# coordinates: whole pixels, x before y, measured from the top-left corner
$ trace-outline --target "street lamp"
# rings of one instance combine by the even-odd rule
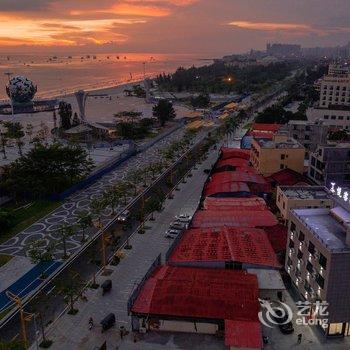
[[[12,117],[13,119],[14,115],[13,103],[11,90],[9,85],[9,93],[11,107]],[[13,74],[12,72],[6,72],[4,74],[8,77],[8,81],[10,84],[10,79]]]

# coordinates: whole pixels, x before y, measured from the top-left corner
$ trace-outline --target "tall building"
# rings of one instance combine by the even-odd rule
[[[268,43],[266,49],[267,54],[273,56],[286,58],[290,58],[299,57],[301,54],[301,47],[300,45],[290,44],[286,44],[276,43],[272,44]]]
[[[274,135],[272,140],[257,138],[252,141],[250,159],[253,166],[257,171],[259,173],[264,176],[269,176],[283,169],[291,169],[299,173],[303,173],[304,171],[305,148],[297,141],[282,133]]]
[[[327,314],[323,318],[327,319],[326,335],[337,335],[350,336],[350,277],[350,242],[350,209],[344,204],[330,209],[326,208],[306,209],[292,209],[290,213],[290,219],[285,264],[285,268],[290,276],[293,283],[298,290],[302,298],[310,302],[313,308],[316,300],[325,305]],[[315,310],[310,310],[311,315]]]
[[[321,185],[325,185],[329,187],[331,182],[334,182],[341,186],[346,187],[350,187],[350,143],[344,143],[340,144],[319,146],[314,153],[311,154],[310,158],[308,174],[312,180]]]
[[[321,82],[320,93],[320,99],[317,106],[310,108],[307,112],[307,116],[309,121],[313,122],[317,120],[323,120],[325,124],[336,127],[340,127],[348,129],[350,128],[350,69],[348,65],[332,64],[329,67],[328,75],[324,76]]]

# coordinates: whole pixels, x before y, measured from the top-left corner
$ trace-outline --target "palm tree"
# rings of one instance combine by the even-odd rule
[[[67,252],[67,247],[66,243],[67,239],[75,234],[75,230],[74,225],[69,225],[66,223],[64,223],[60,225],[57,231],[57,233],[63,246],[63,259],[65,259],[68,257]]]
[[[78,225],[79,227],[82,231],[82,242],[84,242],[86,241],[85,236],[85,230],[93,226],[92,217],[88,212],[89,211],[80,211],[82,212],[78,212]]]
[[[90,204],[90,210],[91,208],[93,218],[97,218],[98,222],[98,227],[102,226],[101,225],[101,219],[103,212],[103,211],[105,208],[106,207],[105,198],[101,198],[103,199],[93,199]]]
[[[46,277],[44,269],[44,262],[48,262],[53,260],[53,254],[54,246],[52,245],[46,246],[46,241],[42,239],[40,239],[31,243],[28,248],[28,256],[32,263],[36,264],[40,264],[39,265],[41,269],[41,275],[40,275],[42,279],[45,279]]]
[[[116,186],[108,188],[104,194],[104,199],[105,203],[109,205],[112,209],[112,214],[113,216],[115,214],[115,210],[118,206],[120,203],[122,195],[121,191],[116,187],[118,186]]]
[[[81,293],[84,286],[84,282],[78,273],[77,273],[73,271],[69,271],[68,276],[68,278],[64,279],[64,280],[63,284],[59,288],[62,293],[66,297],[70,307],[68,314],[75,315],[78,311],[78,310],[74,308],[74,304],[76,300],[76,299]]]

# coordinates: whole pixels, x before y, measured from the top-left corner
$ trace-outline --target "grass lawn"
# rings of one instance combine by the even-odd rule
[[[11,257],[13,256],[3,254],[0,254],[0,267],[4,265],[13,258]]]
[[[1,233],[0,238],[0,244],[6,241],[35,222],[49,213],[62,204],[62,201],[36,201],[29,206],[21,208],[12,212],[13,216],[11,220],[12,224],[10,228],[6,229],[4,233]]]

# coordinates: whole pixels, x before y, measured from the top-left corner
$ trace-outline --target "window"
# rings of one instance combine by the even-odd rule
[[[281,170],[284,169],[284,165],[282,164],[280,164],[280,168]]]
[[[316,162],[316,160],[314,156],[312,156],[311,159],[311,165],[314,166],[315,166]]]
[[[293,232],[297,231],[296,230],[296,226],[294,222],[291,222],[290,230]]]
[[[298,254],[297,255],[298,259],[302,259],[303,258],[303,254],[298,248]]]
[[[310,140],[310,136],[309,135],[305,135],[305,140]]]
[[[316,253],[315,252],[315,248],[314,244],[310,241],[308,247],[308,251],[312,254]]]
[[[300,242],[303,242],[305,238],[305,234],[301,231],[300,230],[299,237],[298,238]]]
[[[314,269],[312,264],[308,261],[306,265],[306,269],[310,274],[314,273]]]
[[[284,160],[285,158],[285,154],[281,154],[280,158],[281,156],[281,160]]]
[[[307,130],[305,131],[310,131],[310,126],[308,124],[305,129]]]
[[[289,240],[289,248],[294,248],[294,242],[291,240]]]
[[[319,274],[317,274],[316,279],[316,281],[321,288],[323,289],[324,287],[324,278]]]
[[[331,117],[332,120],[335,120],[336,118],[335,114],[334,116],[333,114]]]
[[[339,121],[340,120],[343,120],[343,116],[338,116]]]
[[[324,255],[320,254],[319,263],[325,270],[327,266],[327,259]]]

